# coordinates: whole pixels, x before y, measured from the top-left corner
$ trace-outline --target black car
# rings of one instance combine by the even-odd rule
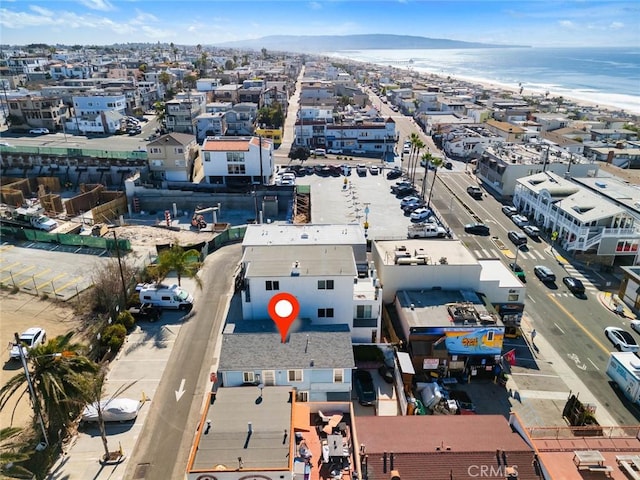
[[[516,263],[509,263],[509,267],[514,273],[521,281],[526,282],[526,275],[522,267]]]
[[[534,274],[543,282],[548,283],[555,282],[556,277],[551,269],[543,265],[535,265],[534,268]]]
[[[359,403],[362,405],[369,406],[374,405],[377,396],[371,373],[365,370],[356,370],[354,376],[354,384]]]
[[[578,278],[567,276],[569,277],[563,277],[562,281],[573,294],[578,295],[585,295],[585,287],[583,283]]]
[[[490,235],[490,229],[487,225],[480,223],[472,223],[464,225],[464,232],[479,235]]]
[[[396,179],[401,177],[402,175],[402,171],[399,169],[392,169],[386,174],[386,178],[390,180]]]
[[[138,306],[130,307],[128,311],[133,317],[136,321],[141,320],[145,320],[153,322],[159,319],[161,315],[161,308],[148,304],[142,304]]]

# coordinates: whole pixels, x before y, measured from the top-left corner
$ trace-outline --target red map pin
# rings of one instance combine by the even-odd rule
[[[268,311],[269,315],[277,327],[281,335],[282,343],[285,343],[288,333],[290,327],[297,317],[300,309],[300,306],[295,296],[289,293],[283,292],[275,295],[271,298],[268,304]]]

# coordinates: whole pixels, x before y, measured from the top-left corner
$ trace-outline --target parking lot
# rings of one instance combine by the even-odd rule
[[[407,229],[411,222],[409,215],[405,215],[400,206],[401,200],[391,193],[391,186],[403,179],[387,180],[386,174],[395,164],[383,164],[378,160],[355,159],[347,163],[351,166],[351,173],[347,176],[342,175],[338,176],[311,174],[296,178],[296,185],[311,185],[311,223],[326,224],[355,223],[368,224],[368,239],[407,239]],[[363,168],[361,176],[355,171],[358,164],[367,165],[366,174]],[[371,174],[370,166],[383,167],[379,174]]]

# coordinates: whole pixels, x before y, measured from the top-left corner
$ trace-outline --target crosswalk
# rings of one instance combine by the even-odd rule
[[[584,285],[587,294],[599,292],[603,279],[593,271],[579,266],[575,266],[567,263],[562,266],[566,274],[558,275],[557,284],[562,286],[562,277],[569,276],[581,280]],[[473,255],[480,260],[493,259],[502,259],[507,257],[510,262],[514,261],[513,253],[504,251],[497,248],[481,248],[472,250]],[[522,260],[528,260],[543,263],[548,262],[551,258],[543,252],[535,250],[518,251],[518,264]],[[551,293],[554,297],[572,297],[575,295],[565,288],[561,288]],[[531,271],[529,276],[534,277]],[[505,252],[510,254],[508,257]]]
[[[496,248],[485,248],[479,249],[472,250],[475,257],[481,260],[485,259],[504,258],[504,253],[500,250]],[[518,259],[537,260],[535,261],[545,260],[549,260],[549,256],[548,256],[541,252],[533,250],[523,251],[518,252]],[[512,255],[515,256],[515,251]]]

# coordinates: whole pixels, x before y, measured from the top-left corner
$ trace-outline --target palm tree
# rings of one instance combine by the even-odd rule
[[[153,106],[156,114],[156,118],[159,124],[163,126],[166,115],[166,104],[163,102],[157,101],[159,102],[155,102]]]
[[[418,159],[420,154],[420,151],[426,146],[424,142],[416,135],[415,141],[412,137],[412,142],[413,156],[414,158],[413,163],[413,167],[411,175],[411,182],[413,183],[415,180],[416,171],[418,163]]]
[[[442,158],[436,157],[432,157],[430,161],[431,164],[434,168],[434,175],[432,183],[429,194],[429,197],[427,203],[427,208],[430,208],[430,204],[431,198],[435,184],[437,173],[438,168],[443,164],[443,162]],[[426,174],[425,177],[426,179]]]
[[[82,386],[78,384],[78,377],[96,374],[98,370],[98,365],[83,355],[85,350],[80,344],[71,343],[72,332],[66,335],[54,338],[30,351],[28,360],[29,374],[36,398],[32,399],[36,415],[41,415],[46,422],[49,436],[56,435],[61,428],[66,428],[79,411],[77,400],[84,395]],[[0,390],[0,409],[4,408],[9,400],[17,394],[19,399],[27,393],[27,374],[23,371],[11,378]]]
[[[15,427],[5,427],[0,430],[0,473],[15,478],[32,478],[34,474],[25,468],[16,464],[26,460],[31,457],[23,449],[26,445],[18,441],[9,441],[14,437],[20,433],[23,429]]]
[[[184,276],[194,279],[198,287],[202,287],[201,279],[196,275],[201,265],[200,260],[200,252],[194,249],[185,250],[177,241],[168,249],[161,252],[158,257],[157,263],[151,266],[151,273],[155,276],[157,281],[161,282],[171,271],[175,271],[178,279],[178,285],[181,285],[181,278]]]
[[[414,155],[415,149],[415,143],[419,140],[420,140],[419,136],[416,132],[412,132],[409,137],[409,141],[411,145],[411,149],[409,154],[409,158],[407,168],[407,172],[410,179],[411,176],[412,164],[412,160]]]
[[[103,398],[107,371],[104,364],[96,374],[82,377],[78,379],[78,383],[82,385],[84,394],[80,400],[82,405],[87,404],[95,406],[98,419],[98,425],[105,454],[102,460],[106,461],[110,459],[110,453],[107,437],[105,423],[103,415],[103,405],[101,402]],[[134,385],[138,381],[133,381],[119,387],[113,394],[109,396],[108,400],[116,398]]]

